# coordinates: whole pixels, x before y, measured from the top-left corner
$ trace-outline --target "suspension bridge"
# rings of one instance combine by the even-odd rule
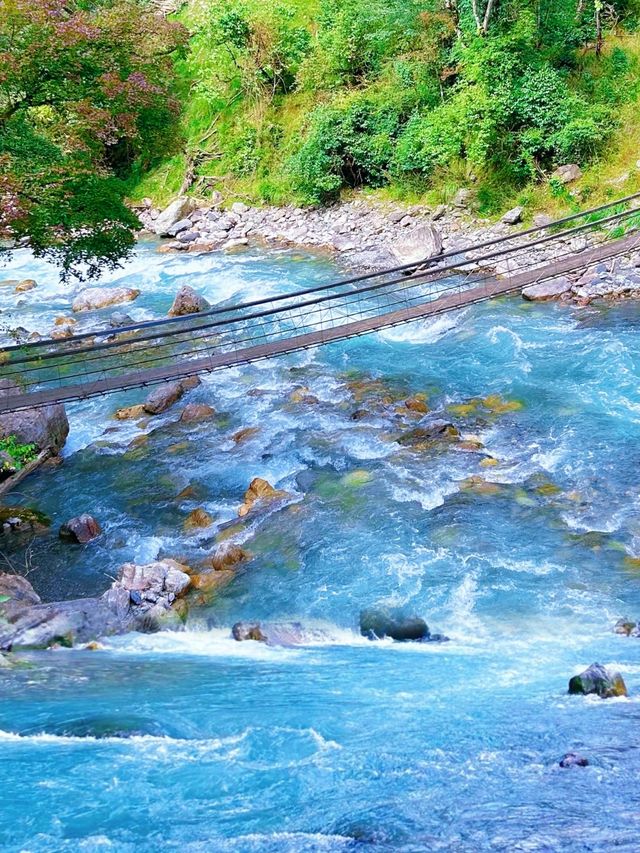
[[[289,293],[237,304],[222,305],[192,315],[160,319],[78,334],[62,340],[45,339],[0,349],[0,414],[83,399],[184,378],[339,341],[452,311],[605,263],[640,248],[640,193],[547,224],[488,240],[414,263],[342,279]]]

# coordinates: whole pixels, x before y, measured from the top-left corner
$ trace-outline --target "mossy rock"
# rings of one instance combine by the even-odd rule
[[[5,524],[9,524],[11,519],[19,519],[20,524],[14,526],[12,523],[11,528],[17,532],[29,531],[34,532],[42,532],[48,529],[51,525],[51,520],[43,513],[36,509],[31,507],[15,506],[0,506],[0,530]]]

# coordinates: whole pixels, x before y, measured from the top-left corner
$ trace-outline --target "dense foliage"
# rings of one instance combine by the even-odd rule
[[[187,128],[191,149],[202,151],[199,188],[245,189],[247,196],[279,202],[295,197],[306,204],[330,201],[345,187],[392,185],[420,193],[452,174],[477,179],[479,187],[502,186],[517,188],[539,180],[558,165],[570,162],[587,163],[600,155],[615,129],[621,106],[638,96],[636,58],[621,48],[619,34],[636,29],[640,0],[315,0],[276,0],[271,5],[253,0],[201,0],[188,6],[186,14],[193,36],[188,60],[180,70],[193,88]]]
[[[83,2],[79,0],[0,0],[0,238],[13,242],[27,236],[35,253],[60,263],[64,274],[91,278],[103,265],[114,266],[131,251],[137,220],[124,204],[124,179],[134,161],[150,162],[170,144],[178,111],[169,91],[174,72],[172,55],[187,42],[184,27],[159,17],[140,0],[113,0],[109,2]]]
[[[7,470],[20,470],[25,466],[37,458],[38,452],[36,445],[32,444],[23,444],[19,443],[14,435],[11,435],[0,439],[0,471]]]

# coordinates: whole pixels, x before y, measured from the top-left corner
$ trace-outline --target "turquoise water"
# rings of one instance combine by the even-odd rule
[[[175,555],[193,564],[212,550],[216,530],[234,518],[249,480],[258,475],[293,494],[290,506],[257,519],[238,535],[253,558],[222,599],[193,613],[187,631],[111,639],[102,651],[33,652],[28,669],[0,670],[0,848],[4,850],[225,851],[637,851],[640,826],[638,723],[640,716],[640,641],[612,634],[611,627],[620,616],[640,618],[640,573],[632,557],[640,553],[640,305],[581,309],[528,303],[512,298],[361,339],[208,377],[187,399],[215,406],[216,419],[196,426],[177,423],[180,406],[142,427],[110,418],[117,407],[141,401],[138,391],[69,407],[71,432],[62,467],[42,471],[21,485],[14,502],[35,504],[52,518],[52,532],[31,543],[32,583],[45,599],[100,593],[123,562]],[[179,284],[190,283],[212,302],[294,290],[338,273],[327,260],[286,252],[170,257],[155,254],[151,245],[108,281],[136,285],[144,294],[125,310],[138,320],[165,313]],[[5,277],[39,280],[18,310],[11,290],[0,288],[2,321],[46,332],[74,295],[25,253],[17,256]],[[358,611],[374,604],[403,606],[452,638],[444,645],[371,644],[357,635]],[[394,440],[413,426],[401,400],[425,392],[431,412],[448,418],[485,447],[411,449]],[[295,619],[327,628],[328,641],[292,650],[230,640],[229,627],[240,618]],[[600,701],[566,696],[568,678],[595,660],[622,670],[631,698]],[[82,510],[93,513],[105,527],[104,538],[82,549],[58,543],[55,533],[61,522]],[[503,411],[446,409],[487,394],[523,404]],[[198,505],[215,517],[215,528],[185,535],[183,520]],[[566,751],[579,751],[590,759],[589,768],[562,770],[556,764]],[[260,431],[240,444],[232,436],[247,426]],[[6,554],[18,565],[25,555],[16,543]],[[296,402],[301,387],[319,403]],[[360,421],[350,416],[362,407],[370,413]],[[500,464],[485,468],[487,453]],[[147,443],[129,446],[143,432]]]

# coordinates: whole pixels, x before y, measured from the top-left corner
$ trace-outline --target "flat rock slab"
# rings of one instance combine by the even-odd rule
[[[561,277],[550,281],[543,282],[524,288],[522,292],[523,298],[528,301],[547,301],[561,298],[565,294],[571,292],[572,283],[567,277]]]

